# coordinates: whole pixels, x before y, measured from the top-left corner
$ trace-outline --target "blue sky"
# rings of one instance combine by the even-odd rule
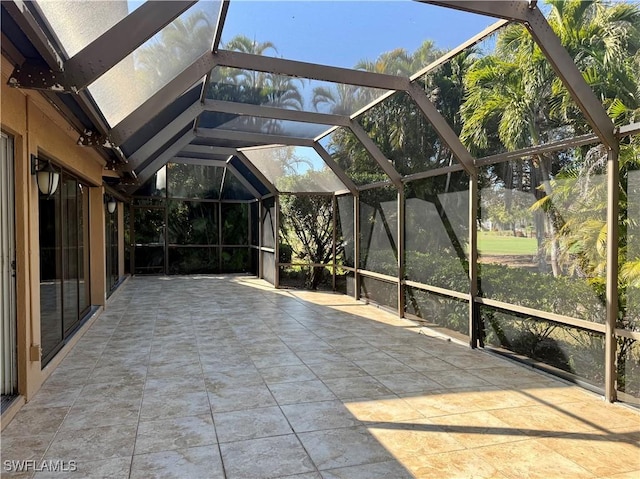
[[[418,48],[425,39],[434,40],[439,48],[451,49],[495,22],[494,18],[471,14],[406,0],[380,1],[365,0],[361,1],[265,1],[231,0],[223,34],[223,43],[240,33],[259,42],[270,41],[278,48],[277,56],[291,59],[351,68],[362,59],[376,59],[381,53],[398,48],[404,48],[411,52]]]

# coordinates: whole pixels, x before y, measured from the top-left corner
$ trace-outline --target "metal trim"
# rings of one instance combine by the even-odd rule
[[[606,324],[597,323],[548,312],[543,311],[503,302],[486,298],[475,297],[474,302],[488,306],[494,307],[502,310],[526,315],[568,326],[604,334],[606,328]]]
[[[444,296],[446,296],[466,301],[469,301],[469,293],[462,293],[455,291],[430,285],[423,283],[410,280],[403,280],[404,284],[409,287],[433,293]]]
[[[150,2],[144,3],[96,39],[63,64],[69,88],[73,91],[81,90],[101,76],[191,7],[198,1],[165,0],[161,2]]]
[[[344,68],[335,67],[310,63],[225,50],[219,50],[214,56],[216,63],[223,66],[291,76],[373,88],[392,90],[406,90],[409,86],[409,78]]]
[[[293,110],[263,105],[258,105],[236,102],[219,100],[205,99],[204,104],[204,110],[206,111],[226,113],[264,118],[319,124],[349,126],[349,118],[345,116],[322,113]]]

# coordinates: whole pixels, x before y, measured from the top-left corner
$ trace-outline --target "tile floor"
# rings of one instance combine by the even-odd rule
[[[489,354],[421,334],[407,321],[341,295],[292,291],[275,291],[261,281],[245,277],[133,277],[118,291],[102,314],[39,392],[2,433],[2,468],[7,477],[145,478],[293,478],[301,479],[502,478],[640,478],[640,414],[622,406],[606,404],[597,396]],[[76,473],[29,472],[7,474],[7,460],[35,460],[41,470],[45,461],[75,461]]]

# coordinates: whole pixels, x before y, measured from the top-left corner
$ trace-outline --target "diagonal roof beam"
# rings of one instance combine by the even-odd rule
[[[351,179],[347,175],[343,169],[335,162],[331,156],[319,143],[315,142],[314,145],[314,149],[327,165],[336,175],[346,187],[354,197],[358,195],[357,187]]]
[[[61,69],[64,63],[63,59],[59,56],[55,48],[42,30],[33,14],[28,8],[32,6],[31,2],[18,0],[12,1],[2,1],[2,7],[6,10],[42,57],[47,65],[51,69]],[[11,84],[12,75],[9,80],[9,84]]]
[[[138,180],[138,184],[128,189],[128,194],[134,192],[154,174],[175,156],[187,145],[195,138],[194,131],[190,130],[181,137],[170,146],[161,154],[147,165],[143,165],[141,169],[137,172]]]
[[[274,144],[300,146],[308,146],[312,147],[314,143],[312,139],[293,137],[278,135],[246,132],[233,130],[226,130],[218,128],[212,129],[205,129],[199,128],[195,131],[197,136],[202,138],[254,142],[260,144]]]
[[[409,86],[409,78],[344,68],[334,67],[278,58],[224,50],[219,50],[214,56],[216,63],[221,66],[237,68],[318,80],[375,88],[391,90],[406,90]]]
[[[202,105],[198,100],[172,121],[137,150],[129,156],[129,161],[134,169],[140,165],[160,148],[164,146],[166,142],[177,134],[188,124],[194,121],[197,116],[202,112]]]
[[[204,103],[204,109],[208,111],[250,116],[280,120],[285,120],[319,124],[349,126],[349,116],[338,115],[287,109],[267,106],[217,100],[206,99]]]
[[[476,175],[476,170],[474,166],[474,158],[460,140],[458,136],[434,105],[428,98],[425,92],[419,85],[412,83],[408,92],[435,130],[440,138],[450,149],[468,174],[474,178]]]
[[[451,0],[445,1],[419,0],[424,3],[428,3],[470,12],[482,14],[521,22],[528,30],[565,86],[595,132],[604,144],[610,148],[618,150],[618,143],[614,133],[614,125],[603,106],[584,79],[581,73],[540,10],[536,5],[536,1],[523,0],[510,2],[485,0]]]
[[[353,119],[350,126],[351,130],[363,146],[391,180],[396,187],[400,188],[402,187],[401,176],[393,166],[390,160],[385,157],[385,156],[375,143],[357,121],[358,120]]]
[[[211,51],[214,52],[218,51],[227,14],[229,5],[229,0],[223,0],[220,7],[220,10],[216,24],[214,37],[213,39]]]
[[[69,85],[72,89],[77,90],[83,89],[121,61],[128,55],[197,2],[195,1],[167,1],[158,2],[146,2],[84,48],[65,63],[64,67]]]

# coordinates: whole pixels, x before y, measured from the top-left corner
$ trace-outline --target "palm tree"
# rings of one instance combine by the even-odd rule
[[[461,138],[475,153],[481,155],[500,147],[513,150],[554,140],[560,135],[574,134],[587,131],[587,124],[531,37],[522,26],[510,26],[497,39],[496,54],[478,61],[465,78],[469,95],[462,109],[464,123]],[[624,97],[628,103],[637,89],[637,78],[630,76],[629,59],[637,54],[638,8],[626,4],[610,6],[598,0],[583,2],[577,0],[561,1],[552,0],[551,4],[550,23],[605,105],[612,104],[617,97]],[[552,194],[551,178],[564,166],[559,155],[535,155],[527,162],[532,177],[528,188],[540,199]],[[551,264],[554,275],[561,274],[558,264],[559,246],[556,240],[564,224],[564,220],[552,203],[546,203],[546,224],[553,238],[551,242]],[[542,225],[538,217],[539,267],[544,268],[545,247]],[[598,78],[604,78],[606,83],[618,83],[614,88],[600,86]]]

